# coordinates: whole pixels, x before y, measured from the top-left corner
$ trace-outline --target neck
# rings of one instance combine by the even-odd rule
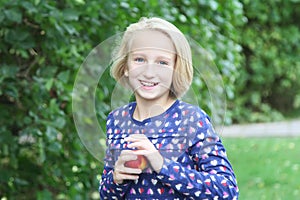
[[[175,99],[169,97],[164,100],[156,101],[150,100],[148,101],[137,99],[136,100],[137,103],[133,116],[136,120],[142,121],[148,118],[156,116],[161,114],[165,112],[175,101]]]

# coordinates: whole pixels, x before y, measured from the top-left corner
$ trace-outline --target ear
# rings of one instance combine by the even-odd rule
[[[128,77],[129,73],[128,74],[128,69],[125,69],[124,73],[125,77]]]

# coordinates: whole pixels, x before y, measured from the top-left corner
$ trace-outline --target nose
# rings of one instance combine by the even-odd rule
[[[148,63],[150,64],[145,65],[144,71],[143,73],[144,77],[149,79],[154,77],[155,75],[155,69],[154,64]]]

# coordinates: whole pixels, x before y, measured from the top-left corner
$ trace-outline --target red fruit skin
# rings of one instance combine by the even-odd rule
[[[146,159],[143,155],[137,155],[137,159],[135,160],[126,161],[124,164],[125,167],[134,168],[138,168],[142,170],[144,170],[147,166],[148,163]]]

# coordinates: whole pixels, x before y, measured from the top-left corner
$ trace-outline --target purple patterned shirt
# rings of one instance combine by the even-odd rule
[[[142,121],[138,121],[132,118],[136,103],[134,102],[112,111],[107,118],[107,149],[105,159],[105,164],[99,189],[101,199],[173,199],[220,199],[238,199],[238,189],[235,176],[231,166],[227,158],[225,149],[220,139],[215,132],[206,113],[198,107],[176,99],[176,102],[166,111],[162,114]],[[160,173],[153,172],[150,167],[144,170],[137,181],[126,181],[122,184],[116,184],[113,180],[113,176],[114,164],[117,160],[121,150],[128,149],[124,138],[131,134],[136,133],[145,134],[148,138],[160,152],[164,159],[164,163]]]

